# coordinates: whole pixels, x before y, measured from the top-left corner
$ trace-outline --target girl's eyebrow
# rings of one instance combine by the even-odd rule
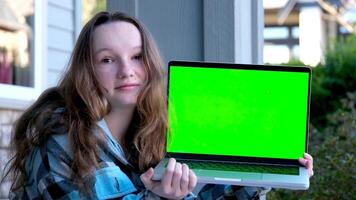
[[[136,46],[131,49],[141,49],[143,47],[140,45],[138,46]]]
[[[98,50],[95,52],[94,51],[94,55],[96,55],[104,51],[114,51],[110,48],[104,47],[106,48],[102,48]],[[136,46],[132,48],[132,50],[136,50],[137,49],[141,50],[142,48],[141,44],[140,46]]]
[[[112,51],[112,49],[108,48],[102,48],[100,49],[95,52],[94,51],[94,55],[96,55],[104,51]]]
[[[137,47],[133,47],[132,50],[137,50],[141,51],[142,50],[142,46],[135,46]]]

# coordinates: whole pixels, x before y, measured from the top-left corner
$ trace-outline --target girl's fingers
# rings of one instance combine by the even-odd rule
[[[313,161],[313,159],[311,155],[307,153],[304,153],[304,158],[309,160]]]
[[[310,177],[314,175],[313,166],[313,159],[311,155],[307,153],[304,153],[304,158],[299,158],[299,162],[307,168],[309,177]]]
[[[181,183],[180,185],[182,174],[182,167],[181,163],[177,162],[175,166],[175,169],[173,175],[171,185],[174,192],[175,190],[177,194],[178,193],[180,192]]]
[[[170,187],[172,182],[173,174],[175,170],[176,160],[174,158],[170,158],[169,160],[165,171],[163,177],[161,181],[162,181],[162,185],[166,187]]]
[[[145,172],[145,173],[140,176],[141,179],[146,188],[150,190],[153,189],[153,188],[155,184],[151,179],[153,175],[154,171],[151,167],[150,169]]]
[[[309,177],[311,177],[315,174],[314,173],[313,169],[309,169],[308,171]]]
[[[183,193],[187,192],[188,191],[189,177],[189,168],[186,164],[182,164],[182,174],[180,184],[180,188]]]
[[[192,172],[194,171],[190,169],[189,172],[189,181],[188,188],[189,192],[192,192],[197,183],[197,178],[194,172]]]
[[[307,162],[306,164],[307,160],[303,158],[299,158],[298,161],[299,159],[299,163],[306,167],[306,166]]]
[[[313,160],[312,156],[307,153],[304,153],[304,157],[306,160],[306,164],[307,168],[312,170],[313,168]]]

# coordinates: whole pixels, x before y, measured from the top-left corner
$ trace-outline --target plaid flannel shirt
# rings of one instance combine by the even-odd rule
[[[64,200],[69,199],[122,199],[126,200],[139,199],[163,199],[145,188],[140,179],[139,174],[129,170],[129,164],[125,158],[122,148],[113,137],[105,121],[101,120],[97,124],[104,133],[107,140],[107,144],[103,146],[99,146],[99,162],[100,168],[84,179],[85,188],[89,189],[90,192],[82,193],[72,179],[73,172],[71,168],[72,161],[72,154],[70,146],[68,142],[67,134],[64,133],[51,135],[44,144],[35,148],[28,156],[26,162],[26,169],[28,176],[24,186],[19,189],[10,193],[10,199],[60,199]],[[263,194],[263,188],[245,187],[238,187],[218,185],[209,185],[202,187],[197,196],[192,193],[188,195],[185,199],[251,199],[258,198],[260,194]]]
[[[20,189],[10,192],[10,199],[61,199],[65,200],[70,199],[122,199],[126,200],[139,199],[162,199],[160,197],[145,188],[140,179],[140,175],[130,170],[129,162],[125,158],[122,148],[113,137],[105,121],[101,120],[97,124],[103,132],[106,138],[107,144],[99,147],[99,162],[100,168],[90,175],[84,178],[84,182],[85,188],[89,190],[88,192],[81,192],[73,180],[74,173],[70,167],[73,161],[72,152],[68,140],[68,135],[61,131],[55,130],[55,134],[51,135],[44,144],[35,148],[29,155],[26,160],[26,171],[28,175],[26,182]],[[184,199],[193,199],[194,195],[190,194]]]

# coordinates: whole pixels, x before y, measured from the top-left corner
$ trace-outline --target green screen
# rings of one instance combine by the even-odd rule
[[[167,151],[171,153],[188,153],[222,155],[293,159],[301,157],[305,149],[307,122],[308,94],[308,85],[309,73],[303,72],[269,71],[255,70],[170,66],[168,112],[170,124]]]

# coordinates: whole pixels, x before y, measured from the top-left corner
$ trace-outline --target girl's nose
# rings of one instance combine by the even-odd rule
[[[123,61],[123,62],[120,63],[119,69],[117,73],[117,77],[120,79],[129,78],[127,77],[132,77],[133,75],[133,71],[130,66],[128,62]]]

